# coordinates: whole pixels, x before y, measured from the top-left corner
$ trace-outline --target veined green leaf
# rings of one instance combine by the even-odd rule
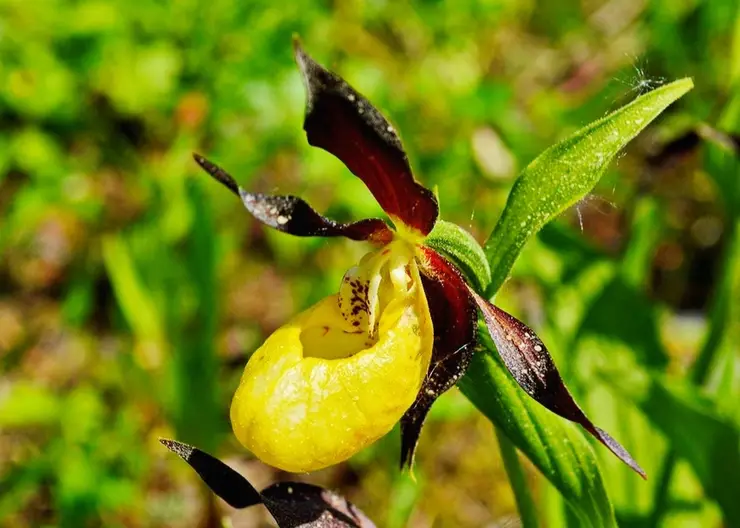
[[[668,84],[639,97],[629,104],[578,131],[570,137],[545,151],[527,166],[515,182],[502,215],[484,248],[492,272],[492,280],[487,293],[491,297],[504,281],[525,243],[550,220],[581,199],[593,188],[617,153],[669,105],[694,87],[691,79],[686,78]]]
[[[578,517],[583,526],[616,527],[613,509],[606,492],[593,449],[580,430],[574,425],[548,411],[524,392],[517,384],[505,368],[492,343],[484,338],[487,350],[478,351],[475,355],[468,373],[459,383],[461,390],[532,462],[559,491]]]

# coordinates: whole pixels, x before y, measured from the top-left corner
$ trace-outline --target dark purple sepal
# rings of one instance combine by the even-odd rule
[[[594,425],[574,400],[564,383],[546,347],[534,331],[516,318],[487,301],[469,288],[470,292],[481,311],[490,335],[505,365],[513,377],[526,393],[546,408],[562,417],[579,424],[603,444],[620,459],[642,477],[646,479],[646,474],[628,452],[608,434]]]
[[[427,374],[415,401],[401,419],[401,468],[410,468],[413,464],[414,453],[424,421],[432,405],[438,397],[451,388],[466,372],[471,360],[476,339],[477,315],[475,304],[467,289],[465,282],[460,272],[448,261],[432,249],[422,247],[423,258],[421,259],[422,281],[434,329],[434,342],[432,356]]]
[[[375,528],[374,524],[363,512],[342,496],[320,487],[304,483],[287,482],[274,484],[263,490],[262,495],[265,505],[276,520],[281,528],[303,527],[308,528]]]
[[[179,456],[192,467],[211,490],[233,508],[240,509],[263,503],[261,495],[244,477],[224,463],[209,454],[194,447],[177,441],[166,439],[160,439],[160,443]]]
[[[297,197],[288,195],[273,195],[247,192],[236,183],[232,176],[216,164],[197,154],[193,154],[195,161],[210,175],[238,196],[251,214],[261,222],[277,230],[296,236],[307,236],[330,237],[342,236],[356,241],[368,241],[379,244],[389,243],[393,235],[388,225],[382,219],[367,219],[351,223],[338,223],[319,214],[303,200]]]
[[[263,503],[277,523],[279,528],[376,528],[365,514],[340,495],[320,487],[304,483],[290,482],[276,483],[259,492],[240,474],[216,458],[192,446],[172,440],[160,439],[161,443],[171,451],[177,454],[192,467],[211,490],[231,506],[240,509]]]
[[[373,105],[340,77],[324,68],[307,55],[296,39],[294,44],[296,61],[303,75],[307,96],[304,126],[309,144],[323,149],[332,154],[344,163],[350,171],[363,181],[385,212],[390,216],[426,235],[432,230],[438,216],[438,203],[433,193],[415,181],[405,152],[396,131]]]

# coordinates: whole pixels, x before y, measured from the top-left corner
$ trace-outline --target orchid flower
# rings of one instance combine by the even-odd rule
[[[469,282],[450,253],[432,248],[429,237],[438,222],[439,208],[436,196],[415,180],[397,132],[377,109],[340,77],[318,64],[295,42],[295,55],[307,92],[304,128],[309,143],[334,155],[365,184],[394,225],[377,218],[342,224],[320,215],[299,197],[252,193],[242,189],[226,171],[196,153],[195,160],[207,172],[237,195],[254,218],[273,228],[297,236],[344,237],[373,244],[374,248],[344,275],[337,293],[329,296],[276,330],[249,359],[230,408],[234,432],[243,445],[266,463],[290,472],[313,471],[344,461],[388,432],[400,420],[402,437],[401,467],[410,467],[423,422],[433,402],[464,375],[477,345],[478,310],[509,372],[529,395],[554,413],[579,424],[643,477],[643,470],[618,443],[589,420],[568,392],[544,344],[530,328],[480,295],[485,286]]]

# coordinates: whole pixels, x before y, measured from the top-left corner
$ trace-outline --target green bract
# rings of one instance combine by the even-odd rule
[[[492,279],[489,265],[483,250],[471,234],[459,226],[439,219],[426,240],[427,245],[451,259],[465,275],[468,280],[473,282],[477,290],[483,292]]]

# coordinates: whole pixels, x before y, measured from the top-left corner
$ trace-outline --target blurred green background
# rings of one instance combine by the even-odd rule
[[[220,526],[269,526],[267,515],[258,508],[237,512],[214,499],[190,470],[156,442],[161,435],[197,445],[233,464],[258,487],[289,477],[257,462],[238,445],[230,431],[227,408],[246,359],[270,332],[296,313],[336,289],[343,273],[367,250],[362,244],[326,239],[294,239],[256,224],[233,196],[198,170],[189,154],[195,150],[224,166],[249,190],[298,194],[335,220],[378,216],[380,210],[362,183],[327,153],[308,147],[302,130],[303,87],[292,57],[291,36],[299,33],[308,52],[340,73],[380,108],[399,129],[418,179],[439,192],[443,218],[464,226],[482,242],[494,226],[517,172],[548,145],[665,81],[691,75],[697,87],[635,140],[590,197],[545,229],[526,249],[497,300],[536,329],[551,349],[567,383],[594,419],[629,448],[651,477],[644,483],[603,449],[596,449],[617,515],[622,526],[730,526],[712,492],[724,485],[721,461],[737,459],[740,389],[740,167],[737,136],[740,131],[740,9],[734,0],[429,1],[339,0],[331,2],[96,0],[0,0],[0,525],[4,527],[79,527]],[[396,471],[399,445],[397,430],[347,463],[303,478],[341,491],[383,527],[517,526],[517,512],[489,423],[454,389],[437,403],[421,437],[415,482]],[[608,375],[614,365],[691,387],[688,410],[631,397],[620,378]],[[529,466],[528,476],[546,526],[575,525],[559,495]],[[689,464],[670,447],[677,440],[713,462]],[[675,438],[654,422],[657,415],[680,424]]]

